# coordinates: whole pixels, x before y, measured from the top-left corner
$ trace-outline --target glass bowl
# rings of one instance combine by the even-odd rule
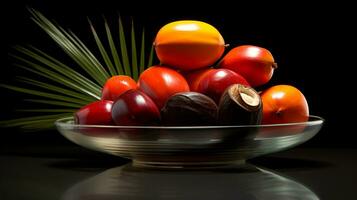
[[[324,121],[321,117],[315,116],[310,116],[308,122],[281,124],[237,126],[195,126],[187,127],[141,126],[114,126],[92,125],[82,125],[74,124],[73,117],[58,119],[55,124],[60,133],[73,142],[84,147],[94,150],[130,159],[132,159],[135,166],[152,167],[171,167],[175,168],[186,167],[206,167],[231,164],[243,163],[248,159],[263,155],[288,149],[298,145],[308,140],[318,133],[322,126]]]

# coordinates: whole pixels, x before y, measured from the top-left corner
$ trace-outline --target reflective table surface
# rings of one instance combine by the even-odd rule
[[[282,200],[291,199],[357,199],[356,185],[357,171],[357,149],[329,148],[309,148],[299,147],[286,151],[254,159],[243,165],[232,165],[216,169],[209,168],[203,169],[167,170],[159,169],[145,169],[132,166],[130,161],[116,157],[94,152],[72,145],[49,145],[24,148],[20,151],[8,148],[1,151],[0,164],[0,200],[15,199],[40,200],[59,199],[68,200],[85,199],[96,200],[103,199],[107,200],[114,199],[242,199],[253,200],[268,199]]]

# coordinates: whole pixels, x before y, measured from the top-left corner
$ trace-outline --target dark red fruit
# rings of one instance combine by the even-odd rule
[[[189,72],[184,75],[190,88],[190,91],[197,91],[198,86],[200,81],[208,72],[213,71],[216,69],[208,68],[204,68],[206,69],[201,69]]]
[[[92,103],[85,106],[75,113],[75,122],[76,124],[89,125],[114,125],[111,114],[112,111],[113,101],[104,100],[100,100]]]
[[[248,82],[241,76],[238,74],[230,70],[226,69],[215,69],[205,74],[201,79],[199,83],[197,88],[197,92],[204,94],[210,97],[218,104],[221,97],[224,92],[230,85],[235,84],[240,84],[244,85],[249,86]]]
[[[152,99],[144,93],[138,90],[128,90],[119,97],[115,102],[113,106],[112,113],[112,117],[114,121],[117,125],[124,126],[147,125],[158,125],[160,121],[160,113],[156,105]]]

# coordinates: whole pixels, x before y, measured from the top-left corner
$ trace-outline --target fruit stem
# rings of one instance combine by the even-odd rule
[[[231,45],[229,44],[226,44],[224,45],[226,49],[228,47]]]
[[[278,68],[278,64],[274,62],[272,65],[272,66],[274,69]]]
[[[279,109],[276,111],[276,115],[279,117],[283,116],[282,115],[282,111],[283,110]]]

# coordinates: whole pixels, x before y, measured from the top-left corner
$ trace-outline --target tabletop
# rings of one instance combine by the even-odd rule
[[[357,171],[357,149],[337,148],[315,148],[299,147],[289,150],[249,160],[245,165],[235,165],[219,168],[173,170],[157,169],[145,169],[132,166],[130,160],[98,153],[73,145],[42,145],[24,149],[20,151],[8,148],[0,154],[0,200],[15,199],[39,200],[58,199],[70,200],[80,199],[204,199],[284,199],[347,199],[357,199],[356,185]]]

